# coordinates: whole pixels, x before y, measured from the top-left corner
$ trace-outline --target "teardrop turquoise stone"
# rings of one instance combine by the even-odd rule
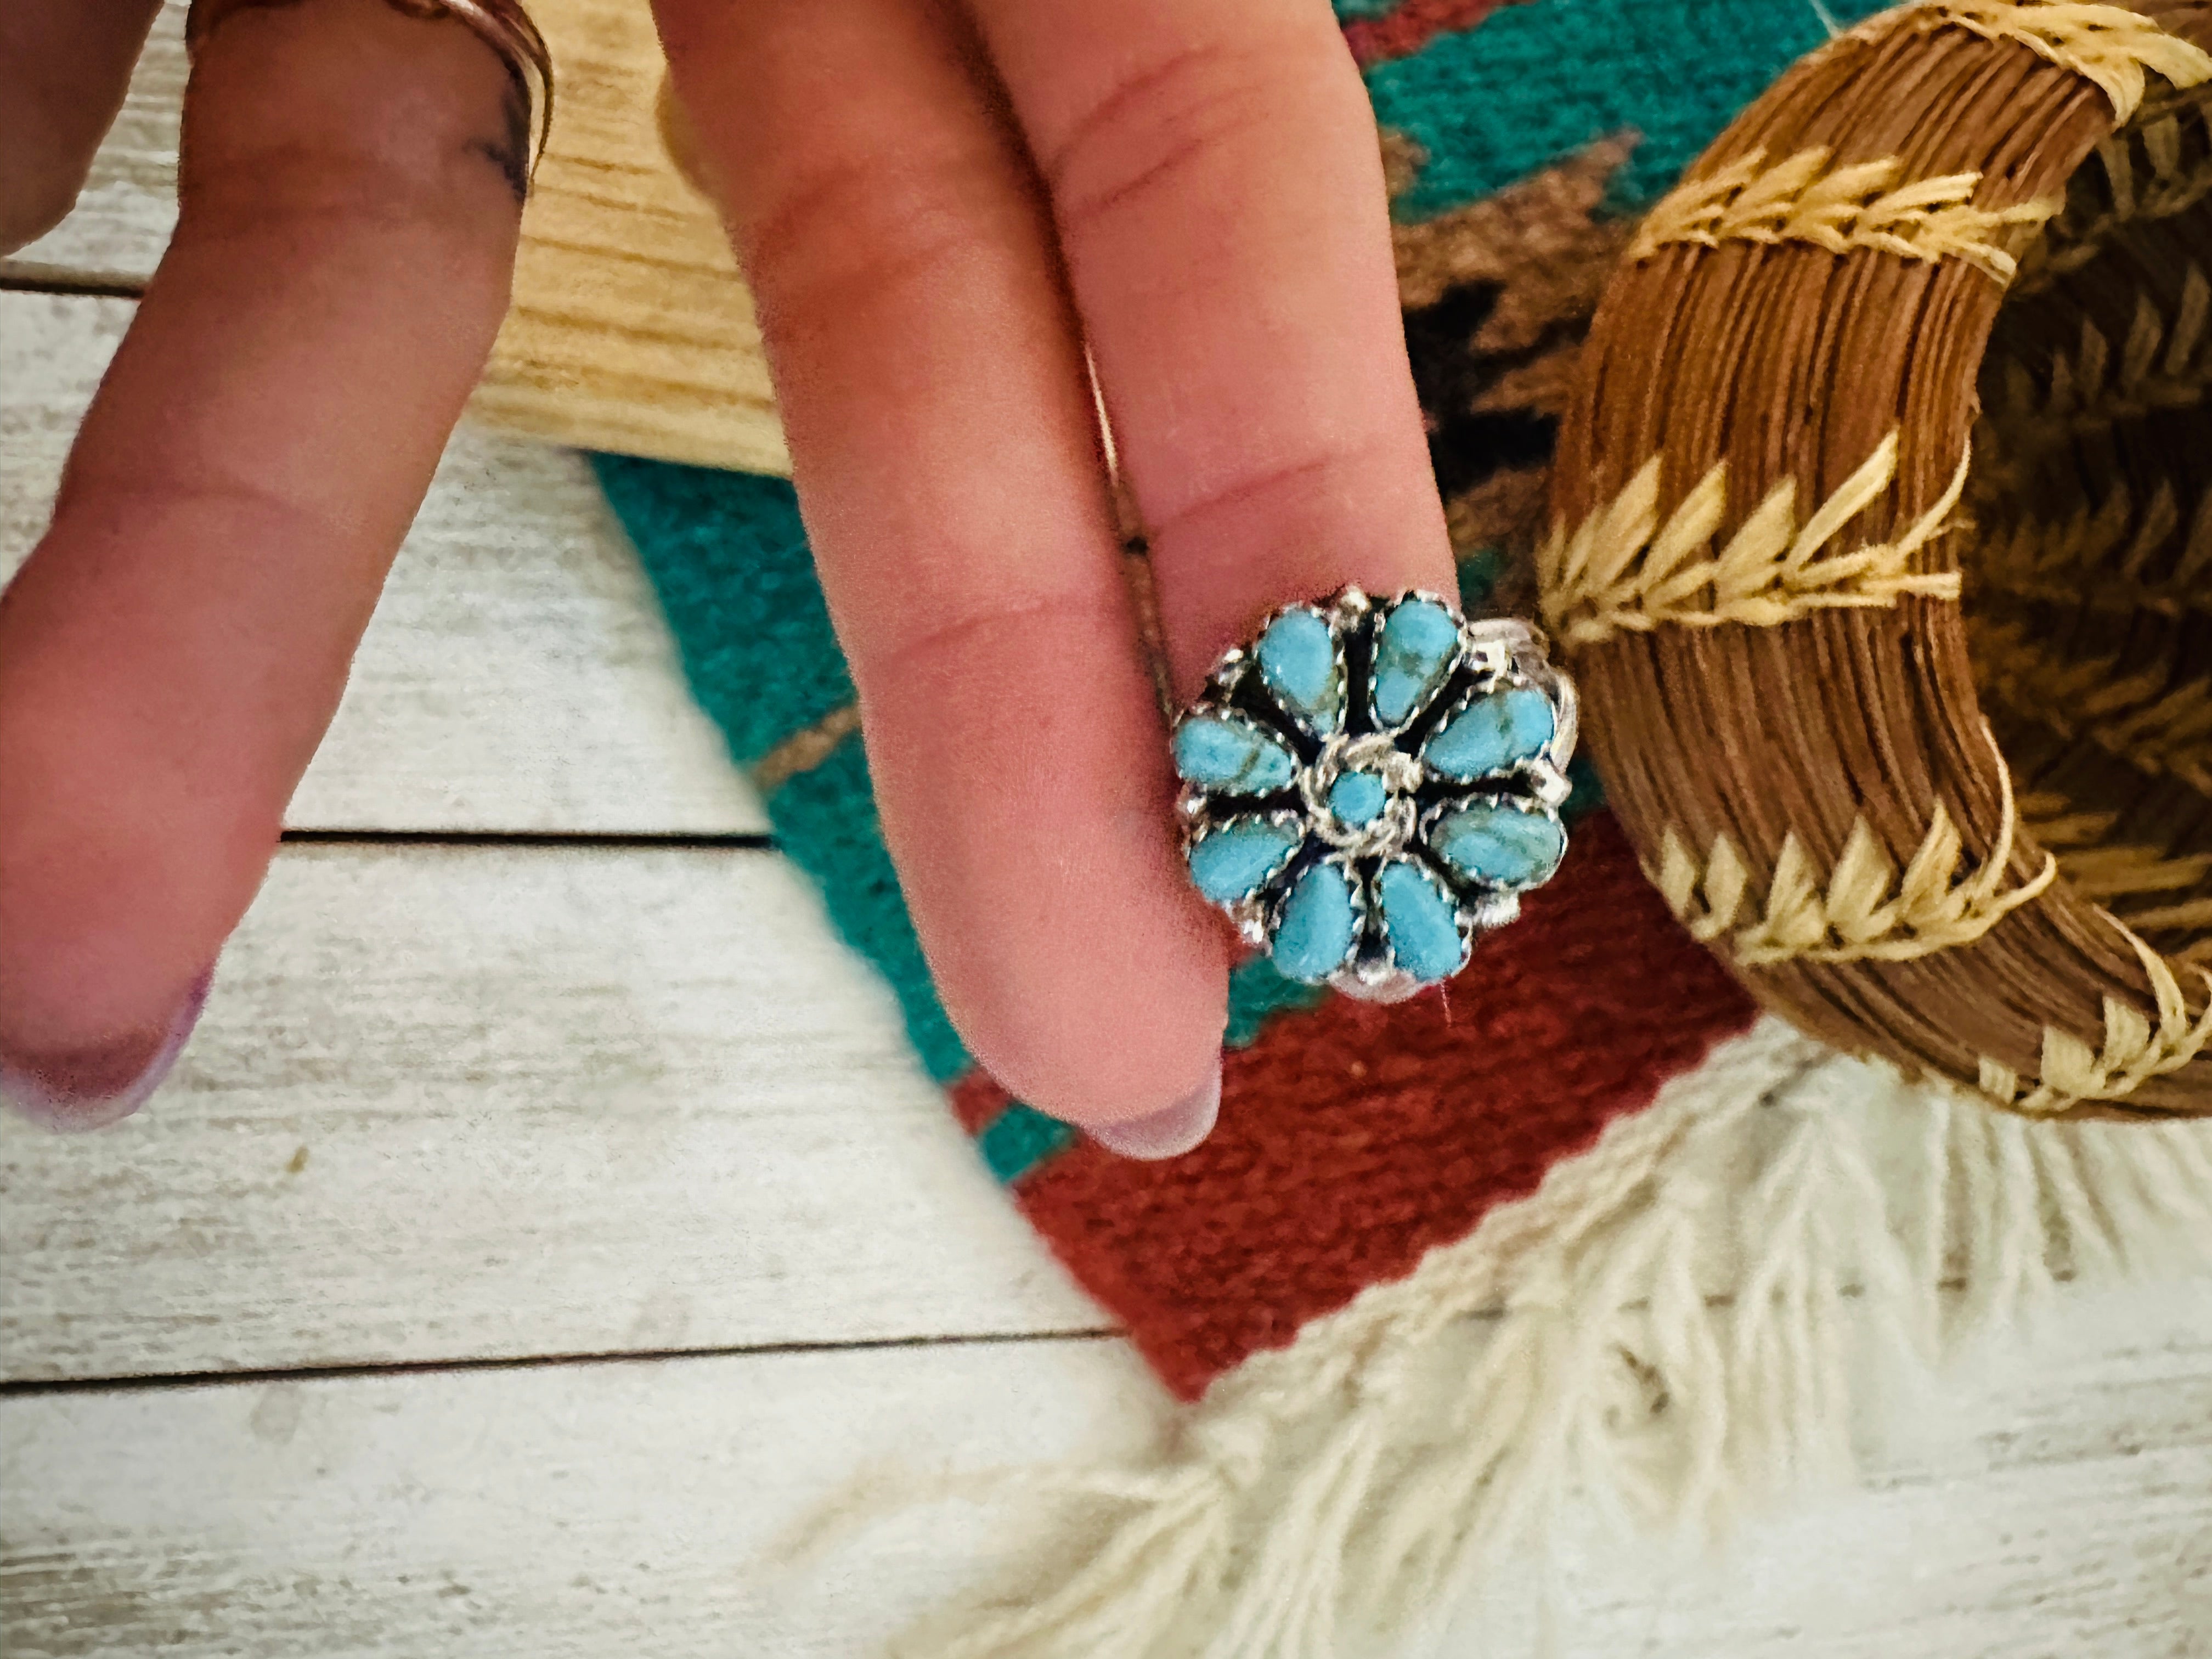
[[[1435,732],[1426,743],[1420,758],[1430,769],[1465,781],[1501,775],[1537,757],[1555,735],[1556,720],[1550,702],[1540,690],[1522,685],[1479,699]]]
[[[1472,880],[1502,887],[1528,887],[1541,884],[1556,870],[1566,847],[1565,829],[1548,815],[1501,805],[1478,801],[1447,815],[1437,823],[1429,840],[1431,849],[1460,874]]]
[[[1351,951],[1358,921],[1351,881],[1342,866],[1324,862],[1314,865],[1299,878],[1284,905],[1269,953],[1275,968],[1286,977],[1307,983],[1322,983],[1341,966]]]
[[[1397,726],[1411,715],[1444,679],[1455,659],[1459,641],[1458,625],[1449,611],[1432,601],[1409,599],[1395,606],[1382,626],[1376,645],[1371,685],[1372,707],[1377,721],[1387,727]]]
[[[1449,978],[1464,965],[1470,951],[1457,930],[1455,903],[1435,877],[1410,861],[1395,860],[1383,866],[1376,880],[1387,939],[1398,965],[1425,984]]]
[[[1188,848],[1188,861],[1195,885],[1206,898],[1217,903],[1230,903],[1250,896],[1287,861],[1303,837],[1297,830],[1258,818],[1237,819],[1206,833]]]
[[[1338,666],[1336,641],[1327,623],[1311,611],[1292,610],[1278,617],[1261,635],[1255,653],[1264,681],[1282,706],[1320,735],[1334,734],[1342,721],[1345,689]]]
[[[1202,787],[1243,794],[1264,793],[1286,787],[1296,775],[1296,759],[1279,738],[1245,719],[1229,715],[1194,714],[1183,720],[1176,729],[1173,744],[1175,764],[1181,777]]]
[[[1340,823],[1353,829],[1363,828],[1383,811],[1389,798],[1388,788],[1380,778],[1370,772],[1353,770],[1340,773],[1329,789],[1328,799],[1330,811]]]

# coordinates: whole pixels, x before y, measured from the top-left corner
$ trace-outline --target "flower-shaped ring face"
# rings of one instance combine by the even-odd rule
[[[1270,617],[1253,644],[1228,652],[1172,734],[1188,860],[1194,884],[1290,977],[1375,1000],[1395,1000],[1459,972],[1479,935],[1517,916],[1519,894],[1549,879],[1565,854],[1567,836],[1558,811],[1571,788],[1563,772],[1577,739],[1575,694],[1527,624],[1509,619],[1468,623],[1447,600],[1419,592],[1376,603],[1350,588],[1327,604],[1290,605]]]

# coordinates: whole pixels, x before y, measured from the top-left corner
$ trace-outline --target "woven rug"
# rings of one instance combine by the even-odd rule
[[[1249,963],[1235,974],[1220,1127],[1199,1152],[1162,1165],[1121,1162],[1006,1092],[974,1066],[939,1006],[875,821],[853,696],[785,481],[603,456],[599,473],[665,605],[696,693],[764,795],[781,846],[818,885],[836,927],[896,990],[916,1053],[1009,1198],[1189,1409],[1183,1433],[1149,1466],[1060,1476],[1085,1511],[1023,1591],[968,1608],[925,1649],[940,1654],[1326,1655],[1352,1630],[1417,1626],[1547,1534],[1570,1493],[1630,1522],[1711,1527],[1780,1486],[1849,1472],[1855,1408],[1865,1390],[2069,1278],[2212,1270],[2212,1127],[2018,1121],[1823,1047],[1770,1018],[1675,922],[1585,775],[1570,860],[1460,985],[1387,1009],[1315,993]],[[1338,0],[1389,158],[1405,320],[1469,606],[1528,610],[1528,556],[1544,526],[1551,448],[1576,352],[1614,256],[1682,169],[1791,61],[1878,8],[1833,0]]]

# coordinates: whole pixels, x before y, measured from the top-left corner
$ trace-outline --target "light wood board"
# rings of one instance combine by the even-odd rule
[[[714,210],[678,176],[659,139],[653,108],[664,68],[647,0],[535,0],[531,9],[556,57],[556,118],[525,216],[512,307],[473,407],[488,423],[570,445],[755,471],[787,473],[788,463],[750,304]],[[182,41],[183,0],[171,0],[160,16],[122,114],[100,154],[77,210],[55,231],[0,264],[0,276],[136,285],[149,277],[174,226],[179,113],[187,68]]]
[[[0,1484],[11,1496],[0,1577],[13,1659],[82,1659],[129,1652],[227,1659],[855,1659],[960,1587],[995,1577],[1032,1525],[956,1508],[897,1516],[797,1577],[763,1571],[767,1548],[859,1468],[1023,1468],[1137,1448],[1156,1431],[1158,1407],[1135,1363],[1118,1343],[927,1347],[21,1396],[0,1401]],[[2199,1659],[2212,1649],[2212,1336],[2139,1308],[2124,1325],[2083,1314],[2046,1333],[2030,1368],[1990,1366],[1925,1423],[1925,1443],[1878,1463],[1868,1492],[1808,1504],[1711,1558],[1583,1547],[1565,1565],[1560,1659]],[[1445,1650],[1517,1657],[1537,1650],[1533,1571],[1500,1578]]]
[[[677,173],[660,140],[653,110],[664,67],[646,0],[541,0],[532,9],[554,52],[557,81],[553,129],[525,214],[513,305],[474,404],[481,417],[500,425],[574,445],[753,471],[788,473],[789,465],[752,307],[715,212]]]
[[[903,1042],[888,992],[831,939],[813,894],[782,860],[744,850],[294,846],[286,849],[227,955],[201,1031],[172,1085],[145,1113],[101,1135],[60,1139],[0,1118],[0,1362],[7,1378],[55,1378],[1060,1331],[1106,1322],[1067,1283],[993,1183]]]
[[[288,821],[296,828],[754,834],[767,827],[758,800],[733,771],[717,734],[683,689],[672,643],[635,558],[580,456],[465,427],[454,439],[427,503],[398,558],[330,734],[294,800]],[[133,310],[130,300],[0,292],[0,581],[13,572],[42,532],[75,428]]]

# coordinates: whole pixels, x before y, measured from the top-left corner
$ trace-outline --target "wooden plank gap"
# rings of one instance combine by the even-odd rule
[[[307,1365],[284,1368],[222,1370],[174,1373],[0,1381],[0,1400],[23,1396],[107,1395],[295,1382],[330,1382],[455,1373],[528,1371],[565,1367],[599,1367],[696,1360],[872,1352],[921,1349],[1079,1345],[1122,1340],[1127,1334],[1117,1327],[1100,1326],[1023,1332],[921,1334],[872,1339],[643,1349],[489,1358]]]
[[[763,832],[600,831],[513,831],[492,830],[390,830],[317,827],[284,830],[280,839],[289,845],[483,847],[529,849],[724,850],[776,852],[775,838]]]
[[[143,296],[145,280],[124,275],[88,273],[27,262],[0,263],[0,291],[79,297],[95,297],[137,300]]]

